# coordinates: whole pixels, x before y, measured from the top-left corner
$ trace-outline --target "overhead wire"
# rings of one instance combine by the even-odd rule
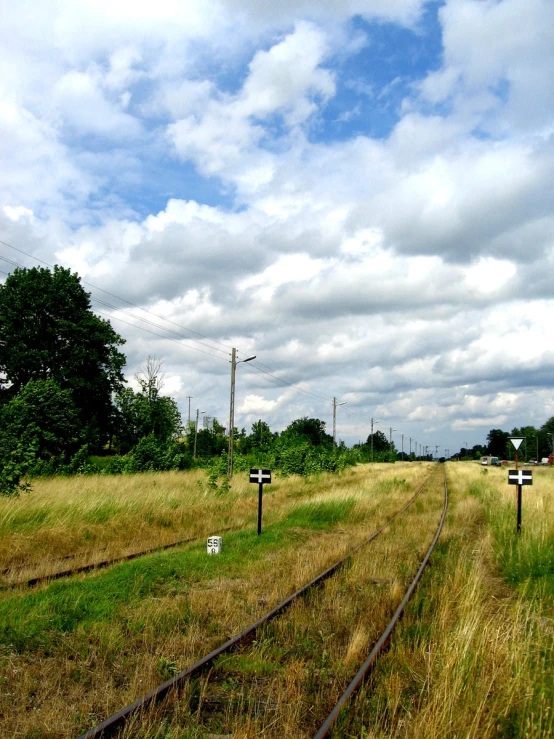
[[[100,310],[96,309],[96,312],[113,320],[119,321],[129,326],[140,329],[146,332],[166,340],[171,341],[180,345],[183,346],[182,341],[168,337],[136,324],[133,324],[118,317]],[[211,357],[220,361],[225,361],[222,357],[206,352],[193,346],[188,346],[186,347]]]
[[[298,387],[298,383],[292,383],[286,379],[276,376],[269,367],[258,361],[256,365],[258,370],[273,380],[274,384],[292,390],[296,393],[303,394],[316,400],[330,402],[332,398]],[[223,350],[216,347],[212,347],[196,339],[181,336],[172,330],[129,312],[124,309],[106,302],[91,294],[91,299],[99,304],[132,317],[136,320],[141,321],[161,330],[177,335],[183,341],[196,342],[205,348],[223,353]],[[146,309],[91,283],[82,278],[82,282],[92,288],[124,302],[155,317],[168,322],[184,330],[202,337],[209,341],[226,347],[227,353],[229,349],[224,343],[206,337],[202,334]],[[53,265],[0,239],[0,243],[51,268]],[[18,267],[24,266],[2,256],[5,261]],[[131,326],[135,325],[118,318],[114,316],[116,320]],[[208,352],[202,351],[192,346],[188,345],[192,349],[211,356]],[[160,335],[150,330],[148,332],[154,335]],[[171,337],[160,337],[169,339]],[[250,373],[254,371],[249,368]]]
[[[82,283],[92,288],[108,295],[129,305],[152,315],[157,318],[164,320],[182,329],[213,343],[226,347],[227,351],[230,351],[230,347],[217,339],[212,339],[190,328],[177,323],[169,319],[159,315],[128,300],[120,296],[118,296],[81,278]],[[0,243],[14,250],[51,268],[55,266],[25,251],[20,249],[5,241],[0,239]],[[12,261],[12,264],[22,267],[22,266]],[[191,338],[190,341],[198,341]],[[216,347],[213,347],[214,350],[221,351],[216,349]]]
[[[225,347],[226,351],[210,345],[191,337],[185,337],[166,327],[106,302],[94,295],[90,295],[91,300],[110,309],[131,317],[136,320],[168,333],[174,334],[178,339],[163,335],[135,323],[131,323],[115,315],[106,313],[96,308],[96,311],[100,314],[164,339],[174,342],[193,350],[219,360],[228,361],[217,355],[198,348],[189,342],[194,342],[207,349],[221,353],[230,354],[230,347],[217,339],[212,339],[192,329],[131,302],[81,278],[82,283],[128,305],[169,323],[183,330],[196,335],[209,342]],[[279,387],[289,390],[297,394],[301,394],[318,402],[332,402],[333,398],[301,387],[296,383],[276,375],[271,368],[258,360],[253,364],[249,364],[245,371],[256,375]],[[53,265],[1,239],[0,243],[52,269]],[[363,422],[368,422],[368,419],[353,412],[349,409],[343,409],[347,414]],[[16,267],[25,268],[25,266],[0,255],[2,260]],[[9,273],[0,270],[2,274],[9,276]]]

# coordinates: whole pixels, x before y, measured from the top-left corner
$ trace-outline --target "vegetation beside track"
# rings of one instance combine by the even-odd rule
[[[339,476],[323,475],[309,480],[290,478],[269,487],[264,495],[264,531],[262,537],[255,536],[257,487],[236,476],[231,493],[199,489],[195,472],[150,476],[157,483],[154,494],[161,502],[181,494],[177,516],[187,509],[187,491],[195,526],[215,525],[203,534],[217,534],[216,516],[230,524],[243,523],[245,531],[224,535],[224,553],[218,557],[206,557],[205,542],[154,555],[96,573],[40,587],[33,591],[6,591],[0,594],[3,631],[0,660],[4,690],[0,695],[0,732],[6,736],[60,737],[75,736],[128,703],[245,627],[277,602],[336,560],[408,500],[428,473],[429,464],[358,467]],[[152,508],[152,500],[141,487],[143,500],[128,487],[128,478],[117,477],[95,491],[91,484],[88,499],[61,485],[57,511],[66,511],[57,521],[46,514],[41,525],[34,524],[32,536],[62,540],[80,527],[99,501],[105,501],[109,491],[118,506],[137,516]],[[21,518],[38,503],[36,496],[0,501],[11,515],[16,505]],[[115,546],[118,535],[130,541],[129,525],[119,525],[117,512],[104,525]],[[55,487],[50,488],[51,502],[55,504]]]
[[[522,535],[516,535],[516,513],[513,486],[508,486],[506,469],[483,471],[478,464],[448,464],[451,504],[447,524],[431,564],[393,639],[390,651],[385,655],[358,696],[351,715],[344,715],[335,737],[415,737],[533,738],[554,736],[554,574],[553,561],[554,527],[554,476],[551,470],[534,470],[534,487],[524,489]]]

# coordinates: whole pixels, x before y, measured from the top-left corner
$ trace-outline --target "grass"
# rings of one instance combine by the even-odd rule
[[[340,557],[379,525],[413,495],[430,465],[395,464],[358,467],[340,476],[279,480],[264,492],[264,532],[256,537],[257,488],[238,478],[227,497],[199,486],[197,473],[138,476],[136,490],[127,478],[74,480],[75,491],[62,479],[59,490],[48,486],[16,501],[0,501],[5,536],[19,544],[20,561],[34,562],[33,536],[49,547],[49,554],[78,551],[88,543],[83,532],[92,529],[91,539],[115,552],[133,544],[133,536],[145,530],[152,541],[162,541],[171,519],[171,534],[196,531],[202,536],[219,533],[224,525],[237,529],[223,534],[223,554],[207,557],[203,541],[33,590],[0,591],[0,734],[6,736],[46,739],[78,735],[223,642]],[[534,469],[534,486],[524,489],[522,534],[516,535],[514,489],[506,483],[506,469],[482,471],[477,463],[447,464],[452,506],[438,547],[386,653],[335,730],[335,737],[511,737],[548,737],[554,735],[554,602],[553,541],[554,475],[552,469]],[[335,577],[267,626],[250,646],[220,659],[213,669],[217,682],[193,681],[178,700],[151,713],[148,720],[127,728],[124,737],[178,739],[224,735],[239,737],[312,737],[393,611],[428,544],[440,515],[442,491],[437,484]],[[93,522],[97,515],[107,517],[102,525]]]
[[[552,658],[554,641],[552,601],[546,596],[552,585],[552,573],[547,574],[551,557],[552,517],[548,515],[554,502],[554,478],[548,469],[536,476],[536,489],[525,496],[522,535],[516,535],[514,489],[507,486],[507,470],[495,470],[484,476],[476,464],[448,465],[451,484],[452,504],[446,528],[431,568],[411,602],[388,654],[383,658],[355,702],[355,718],[343,728],[342,737],[370,737],[548,737],[554,735],[554,666]]]
[[[148,515],[161,518],[177,511],[183,531],[199,531],[202,541],[32,590],[0,592],[0,673],[5,689],[0,694],[0,728],[4,736],[55,737],[77,735],[159,683],[162,673],[183,668],[241,629],[334,561],[408,499],[426,473],[427,465],[406,465],[405,484],[380,491],[379,484],[392,473],[392,466],[377,465],[371,470],[361,467],[338,476],[322,475],[317,481],[297,479],[280,480],[264,490],[264,532],[256,537],[257,487],[237,478],[226,497],[199,486],[196,473],[137,476],[137,490],[126,477],[74,479],[75,491],[62,479],[56,494],[55,479],[16,501],[2,501],[0,511],[6,536],[20,542],[20,559],[32,562],[36,553],[20,527],[24,517],[33,524],[32,537],[49,543],[49,553],[73,553],[68,541],[78,550],[88,541],[82,537],[100,510],[103,521],[95,536],[115,552],[134,543],[128,521],[145,521]],[[204,535],[220,533],[223,523],[240,529],[224,534],[223,553],[217,557],[206,556]],[[163,538],[164,526],[150,526],[150,534]]]

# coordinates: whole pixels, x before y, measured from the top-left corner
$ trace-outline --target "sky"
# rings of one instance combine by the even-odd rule
[[[165,362],[165,392],[178,401],[184,420],[198,411],[228,425],[231,349],[256,360],[236,366],[235,425],[248,428],[261,417],[277,432],[302,415],[322,419],[331,433],[335,397],[337,437],[350,445],[368,437],[372,422],[401,448],[428,446],[440,455],[485,442],[489,429],[541,424],[554,414],[554,2],[548,0],[199,0],[0,0],[0,282],[18,265],[60,264],[77,272],[92,297],[92,307],[124,337],[129,382],[150,354]]]

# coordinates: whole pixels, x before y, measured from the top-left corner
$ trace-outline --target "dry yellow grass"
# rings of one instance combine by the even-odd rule
[[[507,486],[507,470],[489,470],[485,475],[477,464],[448,465],[453,503],[442,543],[442,568],[434,568],[404,620],[390,650],[356,701],[356,718],[344,733],[345,737],[428,737],[432,739],[455,737],[482,739],[497,737],[551,737],[554,732],[553,710],[554,688],[551,659],[554,642],[551,603],[527,599],[526,593],[512,589],[501,576],[495,551],[499,547],[491,532],[496,524],[494,516],[507,517],[510,536],[516,537],[514,488]],[[554,500],[554,477],[551,470],[539,470],[535,476],[536,490],[525,490],[523,521],[529,537],[545,537],[545,530],[552,532],[552,519],[544,518],[542,511],[551,511]]]
[[[1,733],[11,736],[63,737],[77,734],[133,700],[164,679],[163,665],[181,669],[239,630],[334,561],[375,528],[412,495],[426,475],[430,465],[397,464],[355,468],[340,476],[323,475],[316,480],[290,479],[277,481],[264,496],[264,532],[301,504],[350,500],[355,504],[353,517],[327,531],[288,527],[286,546],[270,545],[229,564],[227,573],[203,575],[198,563],[155,585],[143,598],[120,602],[111,619],[101,619],[60,631],[54,626],[38,631],[38,641],[47,647],[10,647],[9,634],[4,632],[4,651],[0,658],[4,684],[18,686],[0,695]],[[117,501],[120,513],[99,526],[97,540],[117,551],[133,541],[132,517],[144,518],[144,511],[180,511],[181,531],[197,531],[199,536],[216,533],[223,523],[255,531],[257,487],[237,478],[229,495],[218,495],[199,487],[194,476],[168,473],[127,478],[93,478],[73,479],[78,491],[70,489],[72,480],[50,481],[17,501],[3,501],[0,511],[5,531],[27,543],[27,557],[37,551],[26,538],[36,536],[50,542],[49,554],[56,555],[55,538],[64,543],[64,553],[73,553],[84,541],[75,531],[92,525],[82,521],[106,501]],[[16,592],[0,594],[0,605],[8,610],[28,602],[32,608],[41,608],[42,599],[58,597],[80,599],[80,584],[94,583],[99,599],[112,576],[110,570],[80,578],[73,584],[44,587],[32,596]],[[370,577],[393,581],[382,586],[396,599],[399,587],[386,562],[395,555],[384,546],[384,565],[369,562],[357,575],[361,582]],[[46,514],[32,535],[10,529],[9,518],[22,513],[27,509],[44,507]],[[183,552],[151,559],[152,565],[182,561]],[[296,668],[288,666],[283,695],[291,692]],[[350,598],[347,586],[336,600],[346,605]],[[333,610],[335,622],[341,619],[343,605]],[[134,578],[144,571],[140,567],[127,570]],[[348,651],[351,637],[344,637],[343,656]],[[74,549],[66,544],[73,534]],[[175,499],[181,502],[177,508],[170,507]],[[120,514],[125,520],[125,526],[117,522]]]

